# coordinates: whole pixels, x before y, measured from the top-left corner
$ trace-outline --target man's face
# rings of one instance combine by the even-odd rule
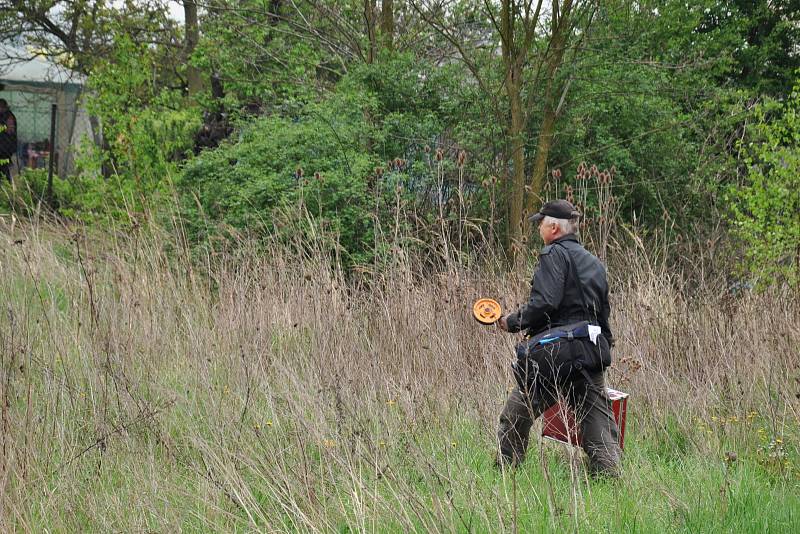
[[[556,238],[558,230],[558,226],[553,223],[545,223],[543,220],[539,222],[539,228],[538,226],[539,233],[545,245],[549,244]]]

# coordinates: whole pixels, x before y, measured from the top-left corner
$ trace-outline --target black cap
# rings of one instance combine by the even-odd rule
[[[553,200],[545,203],[540,210],[528,219],[536,224],[547,216],[559,219],[571,219],[580,217],[580,214],[571,203],[565,200]]]

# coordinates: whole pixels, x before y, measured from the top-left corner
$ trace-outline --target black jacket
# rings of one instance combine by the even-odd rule
[[[17,152],[17,134],[16,130],[18,126],[17,123],[16,118],[10,110],[6,110],[5,112],[0,113],[0,126],[4,127],[0,133],[0,159],[6,159],[13,155]],[[13,133],[7,129],[12,121],[14,125],[14,129]]]
[[[556,240],[542,249],[539,264],[533,276],[529,302],[507,317],[508,332],[518,332],[525,329],[529,335],[535,335],[552,327],[587,320],[601,327],[603,334],[612,346],[613,338],[608,322],[610,311],[606,271],[599,259],[587,251],[573,233]],[[583,288],[588,315],[585,311],[579,288],[571,274],[570,262],[574,262],[575,269]]]

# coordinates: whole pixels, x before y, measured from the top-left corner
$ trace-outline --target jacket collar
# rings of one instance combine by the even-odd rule
[[[579,244],[581,243],[579,239],[576,234],[572,233],[571,233],[560,237],[551,242],[551,244],[555,244],[555,243],[567,241],[573,241],[578,243]]]

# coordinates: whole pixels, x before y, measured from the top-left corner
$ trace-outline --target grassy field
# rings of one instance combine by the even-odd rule
[[[580,456],[553,442],[533,442],[528,460],[519,470],[500,472],[493,466],[495,425],[510,383],[509,366],[515,337],[477,324],[468,314],[473,299],[493,295],[510,308],[526,298],[529,266],[511,273],[456,266],[443,275],[420,276],[414,260],[400,247],[392,264],[359,280],[345,280],[323,253],[276,246],[259,255],[247,246],[190,260],[179,239],[133,227],[102,237],[54,226],[25,226],[6,220],[0,221],[0,327],[2,422],[0,437],[0,530],[29,532],[507,532],[800,532],[800,306],[790,290],[734,294],[671,272],[642,245],[617,250],[611,260],[613,324],[618,342],[608,383],[631,394],[622,480],[588,480]]]

